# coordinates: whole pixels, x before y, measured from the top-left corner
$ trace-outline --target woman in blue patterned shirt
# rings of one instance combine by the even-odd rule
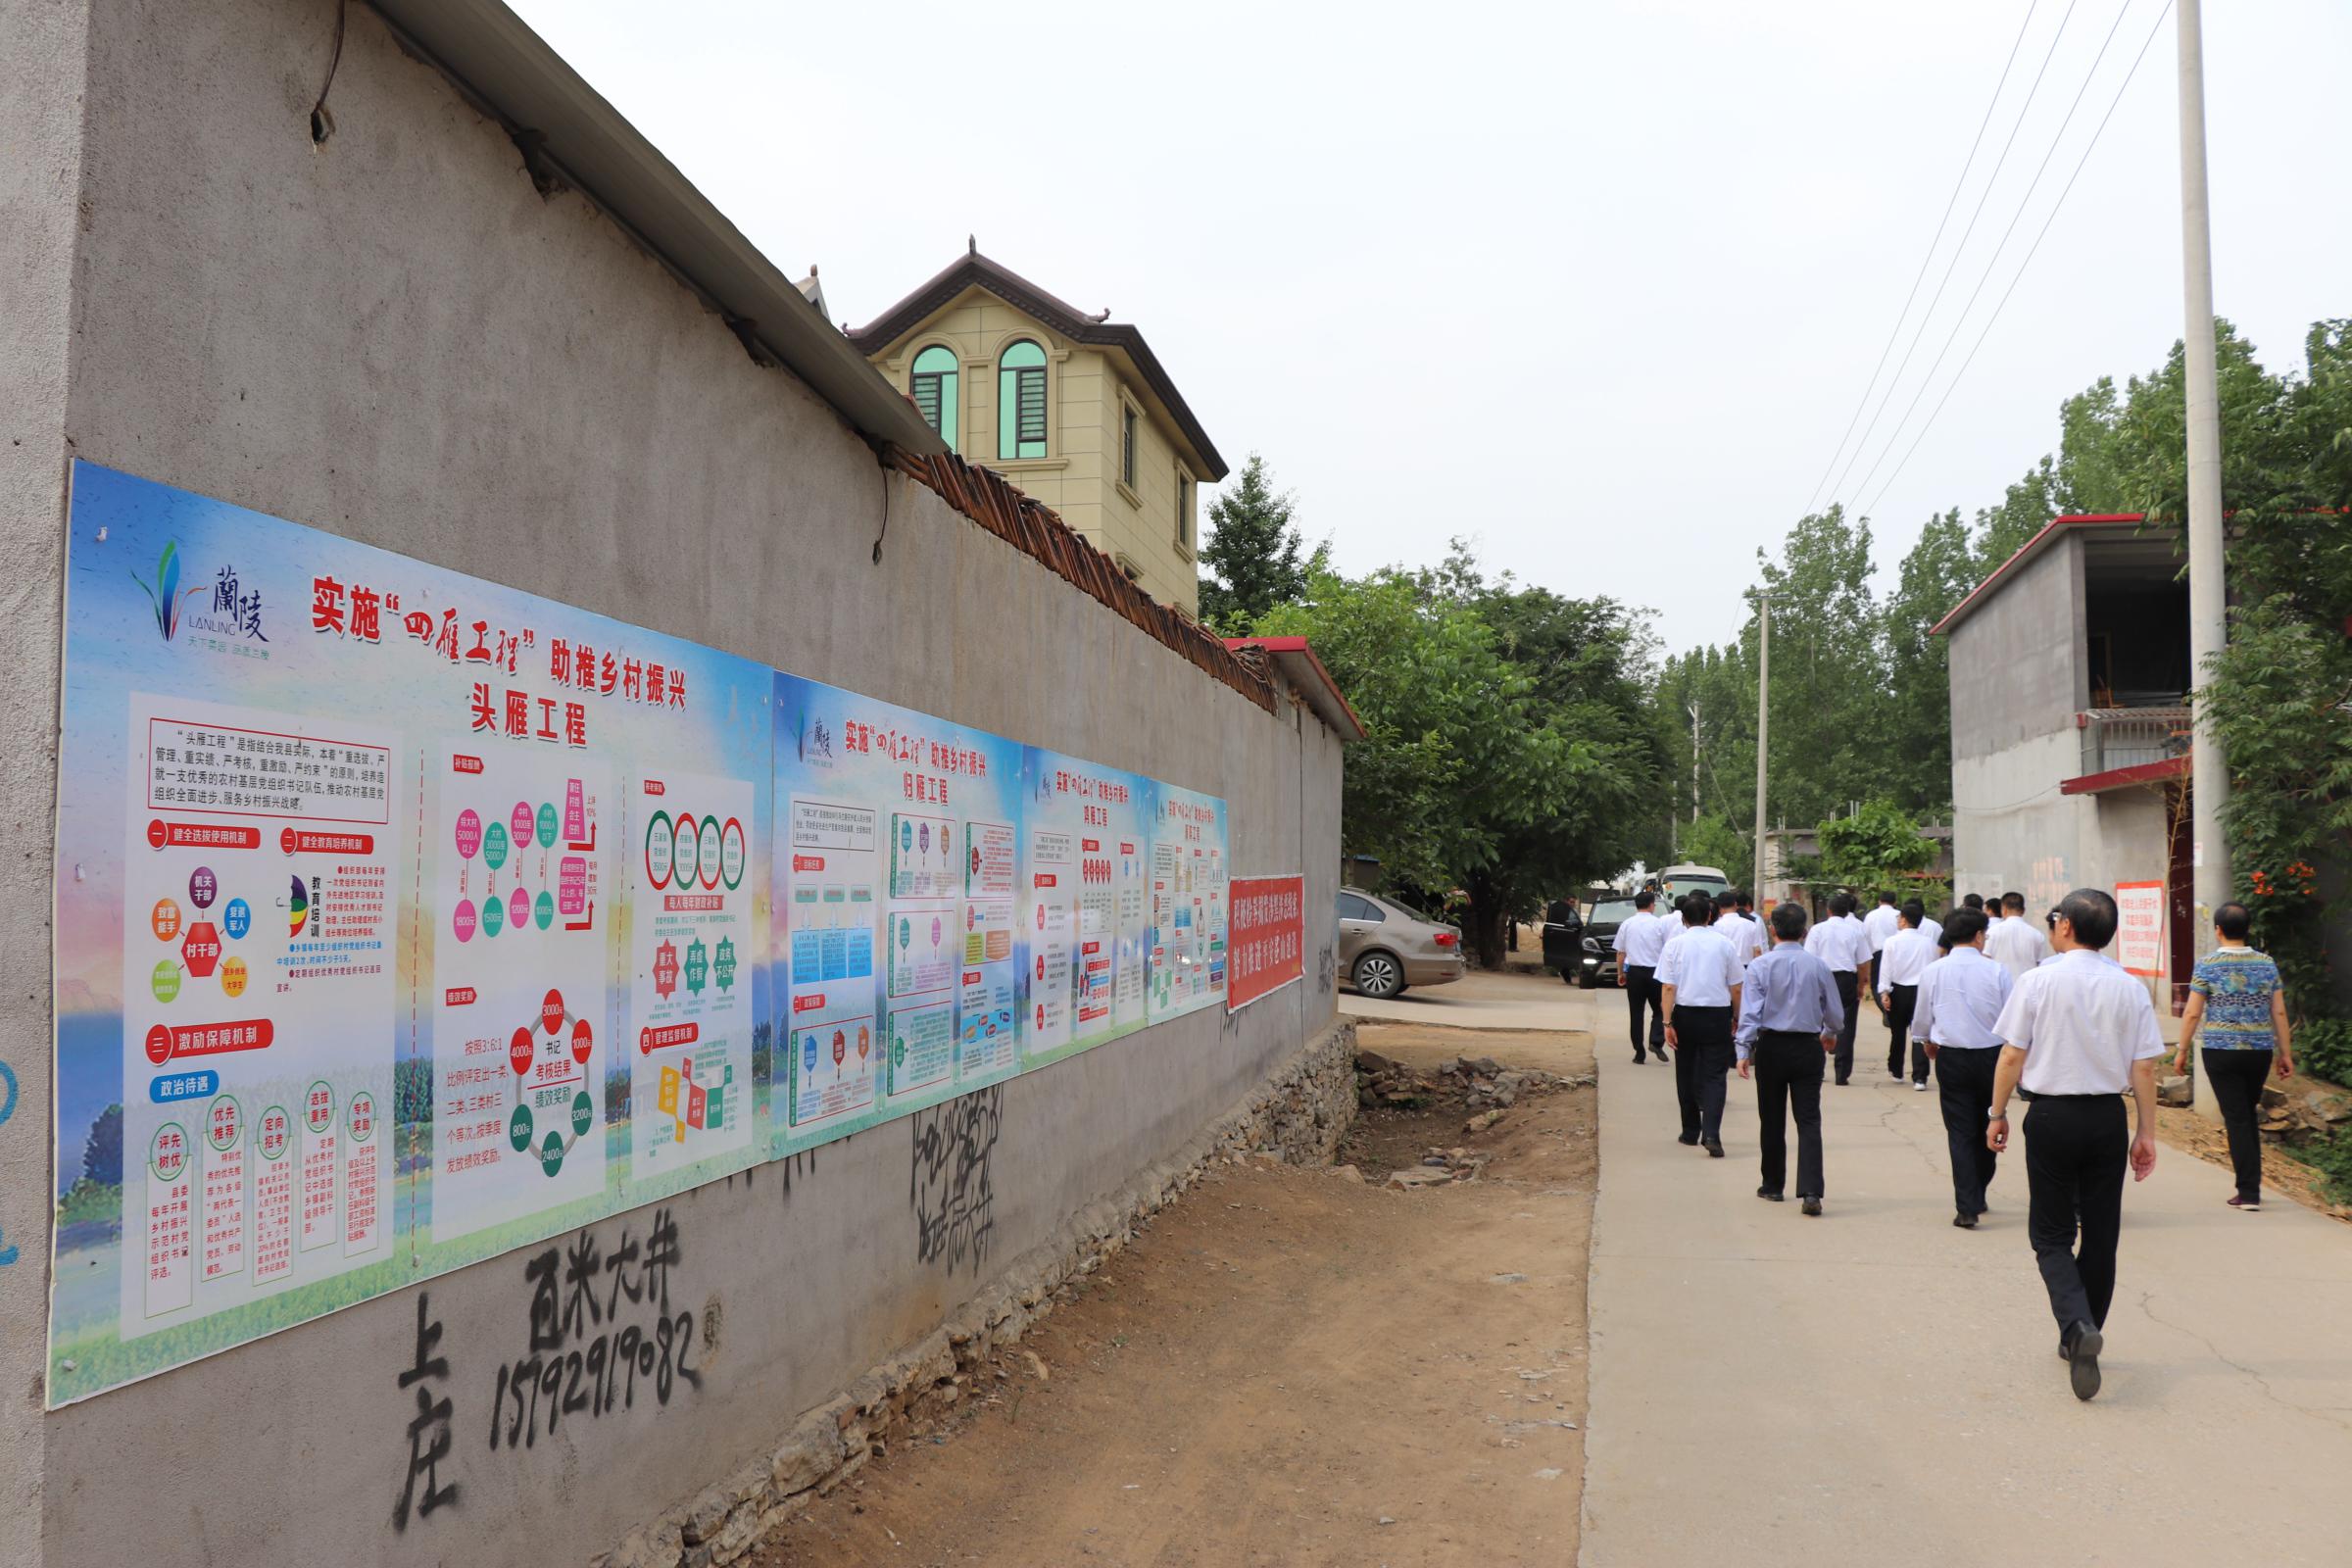
[[[2196,964],[2182,1017],[2177,1065],[2183,1074],[2191,1071],[2191,1046],[2202,1027],[2207,1080],[2225,1123],[2237,1188],[2228,1204],[2245,1213],[2259,1210],[2261,1155],[2256,1118],[2262,1090],[2273,1069],[2281,1079],[2292,1075],[2289,1029],[2282,986],[2275,960],[2247,945],[2251,915],[2242,904],[2223,905],[2214,914],[2219,947]]]

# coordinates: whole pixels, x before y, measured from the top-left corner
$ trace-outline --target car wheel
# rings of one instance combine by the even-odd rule
[[[1372,1000],[1390,1000],[1404,990],[1401,968],[1397,960],[1388,954],[1376,951],[1363,954],[1355,963],[1352,973],[1353,984],[1358,993]]]
[[[1597,970],[1581,970],[1578,982],[1579,988],[1587,990],[1594,989],[1597,984]]]

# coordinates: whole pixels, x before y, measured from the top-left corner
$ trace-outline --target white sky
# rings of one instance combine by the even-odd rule
[[[1330,535],[1343,569],[1435,561],[1457,532],[1530,582],[1654,607],[1669,650],[1728,636],[1754,561],[1803,511],[1902,305],[2021,24],[2028,1],[1587,0],[1574,4],[1102,6],[765,5],[742,0],[513,0],[521,14],[792,276],[818,263],[834,317],[861,325],[951,260],[973,232],[985,252],[1073,303],[1140,325],[1230,464],[1262,450],[1310,538]],[[1934,510],[1984,506],[2056,440],[2056,404],[2105,372],[2121,378],[2158,366],[2181,326],[2175,24],[2168,16],[2053,228],[1950,402],[1875,509],[1885,577]],[[2352,312],[2352,137],[2340,111],[2352,13],[2342,0],[2208,0],[2205,17],[2217,301],[2276,369],[2297,363],[2310,320]],[[1940,306],[1840,497],[1857,506],[1884,486],[2012,277],[2165,0],[2080,0]],[[2069,2],[2041,0],[1919,302],[1932,294]],[[1993,252],[2121,9],[2122,22],[1986,288],[1877,477],[1861,485]]]

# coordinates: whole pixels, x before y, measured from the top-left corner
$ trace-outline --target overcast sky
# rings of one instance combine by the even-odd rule
[[[2056,404],[2097,378],[2158,366],[2182,325],[2175,31],[2168,15],[2041,247],[1942,413],[1903,460],[2022,263],[2166,0],[2042,0],[1895,5],[1885,0],[1584,0],[1572,5],[775,5],[737,0],[514,0],[523,16],[792,276],[817,262],[834,317],[861,325],[954,258],[966,239],[1054,293],[1140,326],[1231,465],[1262,451],[1310,538],[1329,535],[1344,569],[1435,560],[1454,533],[1535,584],[1654,608],[1669,650],[1728,636],[1755,561],[1806,509],[1897,318],[2022,26],[2024,41],[1889,368],[1900,359],[2014,126],[2016,138],[1902,380],[1837,497],[1873,515],[1886,576],[1933,511],[1985,505],[2056,440]],[[2309,322],[2352,311],[2352,138],[2340,109],[2352,11],[2342,0],[2208,0],[2205,28],[2217,300],[2275,369],[2296,364]],[[1972,310],[1960,317],[2046,154],[2049,164]],[[1896,426],[1958,319],[1958,337],[1906,423]]]

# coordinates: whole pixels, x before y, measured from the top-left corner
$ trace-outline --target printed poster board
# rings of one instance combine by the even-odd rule
[[[69,529],[56,904],[55,1214],[48,1399],[53,1408],[944,1100],[1224,998],[1227,968],[1225,803],[817,683],[693,643],[167,486],[76,461]]]
[[[2118,884],[2115,889],[2119,917],[2115,956],[2130,973],[2156,978],[2169,973],[2165,952],[2166,916],[2166,886],[2161,880]]]
[[[1230,969],[1226,1008],[1233,1012],[1302,978],[1304,884],[1301,874],[1233,879],[1230,883]]]

